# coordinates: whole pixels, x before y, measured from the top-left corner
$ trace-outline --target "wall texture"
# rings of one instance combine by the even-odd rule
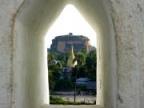
[[[11,108],[13,103],[14,102],[12,97],[13,93],[13,73],[14,75],[13,66],[13,54],[14,50],[13,45],[13,36],[14,22],[17,11],[22,2],[22,0],[0,0],[0,34],[0,108]]]
[[[23,4],[23,0],[0,0],[0,60],[0,108],[16,108],[15,103],[17,103],[17,108],[24,108],[26,107],[21,107],[21,103],[18,104],[16,98],[16,94],[18,99],[21,93],[25,93],[34,96],[30,96],[31,98],[27,104],[29,108],[31,107],[30,103],[33,102],[32,106],[38,101],[34,95],[39,92],[39,91],[29,91],[29,87],[33,84],[34,88],[39,87],[37,84],[41,85],[41,81],[29,83],[29,86],[27,84],[21,88],[20,86],[25,83],[21,82],[17,83],[16,81],[20,81],[21,79],[16,80],[16,76],[20,76],[15,70],[25,69],[27,74],[30,70],[28,70],[29,66],[19,68],[15,61],[15,52],[23,50],[20,48],[25,48],[26,54],[30,56],[25,63],[33,63],[33,56],[30,52],[36,45],[40,49],[34,49],[34,52],[41,51],[43,52],[40,48],[44,49],[42,44],[31,43],[34,42],[45,42],[38,36],[41,36],[54,20],[53,20],[58,14],[62,7],[65,3],[69,2],[73,3],[79,8],[86,18],[90,20],[90,24],[96,29],[96,25],[94,20],[98,20],[99,29],[100,28],[106,32],[102,33],[103,37],[99,37],[100,41],[99,50],[99,54],[100,60],[103,65],[100,65],[103,72],[103,80],[108,82],[100,82],[105,87],[100,96],[105,101],[99,103],[103,103],[106,108],[143,108],[144,104],[144,65],[144,29],[144,0],[103,0],[105,11],[98,12],[95,7],[101,6],[97,0],[63,0],[58,2],[58,0],[26,0],[23,7],[21,7]],[[107,32],[112,29],[106,29],[107,20],[111,20],[110,26],[113,30],[114,34],[113,38],[107,36]],[[15,24],[17,13],[19,14],[17,21],[17,27],[21,27],[16,30],[22,31],[17,33],[20,37],[16,38],[14,35],[15,28]],[[17,45],[25,45],[24,41],[31,46],[28,50],[25,46],[16,46],[16,43],[21,43]],[[40,62],[36,60],[34,66],[40,66],[40,70],[43,70]],[[104,13],[109,18],[107,19],[100,17],[94,18],[97,16],[103,16]],[[41,55],[39,52],[36,56],[41,60]],[[39,79],[39,73],[36,74],[35,80]],[[21,73],[20,75],[26,82],[26,78],[32,78],[26,76],[24,79]],[[21,57],[25,57],[20,52],[21,56],[19,56],[18,61]],[[23,102],[23,99],[27,100],[21,97],[19,102]],[[43,95],[42,90],[40,90],[41,96]],[[29,37],[33,35],[38,38]],[[108,74],[106,71],[113,71]],[[33,76],[34,73],[32,73],[28,76]],[[51,11],[57,14],[57,15],[52,14]],[[107,44],[109,47],[104,48]],[[113,60],[113,57],[116,58],[116,60]],[[22,97],[24,97],[25,94],[22,94]],[[22,16],[21,13],[25,13]],[[43,27],[43,30],[39,29]],[[34,70],[30,68],[33,72]],[[110,60],[110,63],[107,61]],[[19,12],[20,6],[21,8]],[[45,23],[49,23],[48,25]],[[21,28],[25,27],[25,29]],[[34,26],[31,25],[34,24]],[[100,58],[103,57],[103,59]]]
[[[144,102],[144,91],[143,93],[144,87],[144,83],[143,74],[144,72],[142,64],[144,63],[144,60],[142,56],[144,53],[144,47],[143,49],[144,41],[144,30],[143,32],[144,24],[144,5],[143,7],[144,1],[142,0],[136,0],[138,1],[132,0],[126,0],[128,1],[122,0],[111,0],[111,3],[113,7],[113,13],[112,11],[113,16],[114,26],[116,34],[116,39],[117,47],[116,45],[117,53],[117,68],[118,84],[117,107],[120,108],[142,108],[144,105],[143,100]]]

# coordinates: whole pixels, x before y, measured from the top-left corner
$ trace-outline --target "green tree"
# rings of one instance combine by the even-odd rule
[[[75,53],[75,57],[74,62],[77,61],[77,65],[73,68],[72,76],[72,80],[75,81],[77,77],[78,78],[81,77],[85,77],[86,75],[85,69],[86,70],[84,65],[85,65],[86,58],[86,54],[83,52],[77,52],[79,53]]]
[[[75,61],[77,61],[77,65],[80,66],[84,65],[85,64],[86,56],[84,53],[80,52],[76,53],[75,57]]]
[[[62,69],[62,65],[61,62],[55,59],[56,57],[57,56],[51,53],[49,53],[48,56],[48,70],[49,84],[50,91],[53,91],[55,89],[56,81],[59,80],[61,73],[60,73]]]
[[[97,57],[96,59],[97,55],[96,57],[96,51],[93,51],[89,53],[86,59],[86,64],[85,65],[87,68],[87,74],[90,79],[95,80],[96,80],[96,75],[97,61]]]

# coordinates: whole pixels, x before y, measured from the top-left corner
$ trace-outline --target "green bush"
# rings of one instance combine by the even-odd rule
[[[66,102],[61,98],[57,97],[54,97],[50,96],[50,104],[62,104]]]

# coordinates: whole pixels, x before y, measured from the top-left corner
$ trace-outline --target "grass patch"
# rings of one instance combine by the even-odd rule
[[[77,102],[73,103],[75,102],[66,101],[59,97],[54,97],[50,96],[50,104],[54,104],[65,105],[95,105],[96,103],[97,102],[91,103],[81,102]]]

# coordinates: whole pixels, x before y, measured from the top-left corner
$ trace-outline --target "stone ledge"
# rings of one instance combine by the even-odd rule
[[[45,105],[41,107],[44,108],[104,108],[98,105]]]

